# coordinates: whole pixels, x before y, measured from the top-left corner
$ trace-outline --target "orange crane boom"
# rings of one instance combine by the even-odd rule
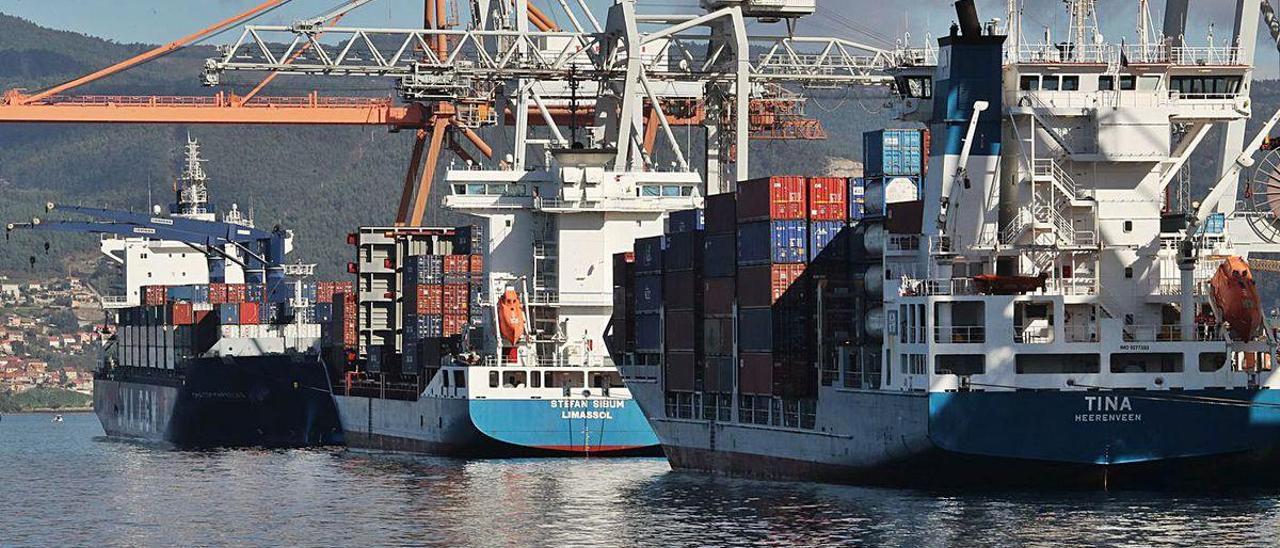
[[[11,91],[4,104],[0,104],[0,123],[164,123],[342,125],[386,125],[394,128],[423,127],[428,119],[419,105],[396,105],[390,98],[346,97],[322,97],[315,93],[300,97],[258,97],[249,102],[235,95],[220,92],[211,96],[96,96],[52,97],[37,103],[16,101]]]

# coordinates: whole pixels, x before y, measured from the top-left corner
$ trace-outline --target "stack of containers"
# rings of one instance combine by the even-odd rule
[[[805,177],[772,177],[740,183],[737,195],[737,320],[739,359],[738,389],[741,395],[769,396],[784,392],[794,392],[796,387],[782,383],[798,383],[793,372],[810,368],[807,342],[813,307],[808,294],[808,281],[804,276],[809,256],[808,196],[809,184]]]
[[[865,186],[865,181],[863,177],[848,178],[848,192],[849,208],[848,217],[851,225],[856,223],[862,220],[866,213]]]
[[[634,309],[635,351],[639,354],[661,354],[663,350],[663,237],[658,236],[636,240],[634,246]]]
[[[864,185],[873,195],[867,215],[884,215],[886,202],[906,202],[918,200],[920,195],[920,184],[925,174],[927,159],[928,132],[922,129],[886,129],[864,133],[864,160],[865,172]]]
[[[704,238],[702,291],[703,300],[704,378],[704,392],[730,394],[734,391],[734,372],[736,368],[734,318],[736,282],[737,219],[735,194],[730,193],[708,196],[706,203],[706,234]]]
[[[418,374],[421,370],[425,354],[438,354],[439,342],[443,336],[444,288],[444,255],[419,255],[408,257],[403,272],[404,301],[403,335],[404,339],[403,372],[407,374]],[[342,320],[347,321],[345,313]]]
[[[345,349],[354,349],[358,346],[357,331],[357,317],[356,296],[354,292],[334,293],[333,298],[334,315],[332,324],[335,342]]]
[[[445,255],[443,258],[444,272],[443,303],[443,332],[445,337],[462,334],[470,319],[471,288],[470,261],[470,255]]]
[[[613,254],[613,311],[607,341],[610,353],[617,363],[621,363],[621,355],[635,351],[635,320],[633,312],[635,293],[634,273],[635,257],[634,251]]]
[[[662,269],[662,306],[664,323],[664,358],[666,391],[691,392],[702,389],[703,371],[700,365],[704,347],[702,305],[702,276],[704,241],[703,214],[701,210],[692,209],[670,213]]]
[[[835,364],[837,346],[849,343],[854,314],[851,259],[852,230],[849,230],[850,200],[848,179],[812,176],[809,180],[810,216],[810,262],[807,273],[811,279],[810,285],[815,301],[811,317],[815,330],[820,336],[810,353],[818,363]],[[784,371],[784,378],[774,380],[788,397],[808,398],[816,396],[818,372],[811,358],[808,369]]]

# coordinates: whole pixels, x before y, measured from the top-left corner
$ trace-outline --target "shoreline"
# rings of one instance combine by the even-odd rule
[[[3,415],[40,414],[52,414],[75,413],[91,413],[94,411],[92,407],[69,407],[65,408],[37,408],[25,409],[10,413],[3,413]]]

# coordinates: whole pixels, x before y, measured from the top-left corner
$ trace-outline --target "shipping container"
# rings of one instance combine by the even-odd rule
[[[443,257],[444,274],[464,274],[470,272],[470,255],[447,255]]]
[[[775,264],[769,265],[743,266],[739,269],[736,285],[736,291],[739,307],[767,307],[784,300],[786,304],[795,304],[806,302],[807,285],[804,279],[807,265],[799,264]]]
[[[209,283],[209,303],[216,305],[227,303],[227,293],[226,284],[222,283]]]
[[[245,284],[226,284],[226,293],[227,295],[226,302],[231,303],[240,303],[245,302],[247,295],[247,290]]]
[[[734,375],[737,360],[732,356],[717,356],[709,355],[703,359],[705,364],[704,387],[705,392],[720,393],[732,393],[734,389]]]
[[[808,181],[808,218],[812,221],[832,221],[847,222],[848,216],[848,183],[846,178],[834,177],[809,177]]]
[[[708,355],[732,355],[734,350],[734,320],[730,318],[703,317],[703,330],[704,352]]]
[[[631,281],[634,276],[634,268],[635,256],[634,252],[624,252],[613,254],[613,285],[616,287],[631,285]]]
[[[315,313],[315,318],[318,323],[325,324],[332,322],[333,318],[333,312],[334,306],[332,302],[321,302],[314,305]]]
[[[239,312],[239,325],[256,325],[260,323],[260,309],[262,305],[260,303],[248,301],[238,304]]]
[[[452,243],[455,253],[464,254],[481,254],[485,252],[485,244],[484,227],[477,225],[467,225],[456,228]]]
[[[658,273],[662,272],[663,266],[663,256],[664,238],[661,236],[638,239],[634,243],[635,269],[636,274],[647,273]]]
[[[163,306],[166,302],[168,295],[167,290],[165,286],[145,286],[143,289],[144,298],[142,303],[146,306]]]
[[[735,271],[736,259],[736,234],[732,232],[715,234],[709,233],[704,236],[704,241],[702,257],[703,267],[702,265],[703,274],[708,277],[732,277]]]
[[[739,225],[737,241],[737,264],[744,265],[775,263],[805,263],[808,257],[806,249],[808,244],[807,223],[802,220],[786,220],[782,221],[765,221],[746,223]]]
[[[693,271],[678,271],[664,273],[662,280],[662,300],[663,306],[667,311],[686,310],[694,310],[698,308],[701,302],[701,287],[697,273]]]
[[[194,325],[195,321],[194,308],[191,302],[175,302],[169,303],[170,311],[169,315],[174,325],[185,326]]]
[[[664,357],[664,389],[668,391],[675,391],[690,392],[695,390],[696,382],[697,359],[695,354],[691,352],[667,352]]]
[[[468,313],[470,300],[470,292],[469,285],[465,283],[446,283],[443,287],[442,302],[443,312],[447,314],[465,315]]]
[[[406,340],[413,341],[421,340],[429,338],[438,338],[443,336],[444,332],[444,316],[436,314],[430,315],[419,315],[413,314],[406,317],[404,328],[404,333]]]
[[[239,309],[238,304],[230,303],[219,304],[218,310],[221,324],[226,325],[239,325]]]
[[[849,208],[848,218],[851,224],[862,219],[866,216],[865,195],[865,180],[862,178],[849,178],[849,185],[848,202]]]
[[[1207,216],[1204,222],[1199,228],[1198,234],[1221,235],[1225,230],[1225,214],[1221,213],[1214,213]]]
[[[773,320],[773,310],[767,306],[760,308],[740,308],[737,315],[738,347],[740,352],[770,352],[774,349]]]
[[[445,337],[462,334],[469,321],[469,316],[465,314],[446,313],[443,318],[443,332]]]
[[[197,302],[196,295],[196,286],[192,285],[187,285],[183,286],[170,286],[166,288],[167,299],[171,301],[176,301]]]
[[[734,278],[704,278],[703,283],[703,311],[705,316],[717,316],[732,315],[735,301],[735,289],[736,283]]]
[[[482,274],[485,272],[484,259],[483,255],[477,254],[469,254],[469,269],[471,274]]]
[[[828,250],[828,245],[839,240],[844,241],[841,237],[842,232],[849,229],[845,221],[811,221],[809,227],[809,242],[808,249],[810,262],[817,262],[819,257],[825,252],[829,256],[823,258],[830,262],[841,262],[847,257],[847,246],[843,249],[838,245],[833,246]]]
[[[663,271],[677,271],[690,270],[701,267],[702,260],[701,256],[704,244],[702,232],[686,232],[669,235],[666,239],[666,248],[663,254]]]
[[[918,176],[924,174],[925,160],[925,146],[924,129],[885,129],[864,133],[864,171],[867,177],[894,176]]]
[[[768,353],[744,353],[739,355],[738,380],[738,394],[745,395],[771,396],[773,389],[773,356]]]
[[[663,352],[663,322],[661,313],[650,313],[638,312],[634,315],[635,321],[635,346],[637,352],[659,353]]]
[[[805,218],[807,209],[807,182],[804,176],[776,176],[741,182],[738,188],[736,202],[736,215],[739,222],[767,220],[797,220]]]
[[[737,220],[736,201],[736,193],[723,193],[706,197],[705,224],[706,233],[715,234],[732,233],[736,231]]]
[[[665,350],[672,351],[695,352],[701,350],[702,343],[701,314],[693,309],[683,311],[668,311],[664,313],[664,340]]]
[[[247,284],[245,289],[246,291],[246,301],[258,303],[262,303],[266,302],[266,295],[265,286],[262,284]],[[321,302],[331,302],[326,300]]]
[[[669,235],[674,234],[701,231],[705,230],[705,222],[704,211],[701,209],[690,209],[670,212],[668,218],[665,232]]]
[[[664,300],[663,289],[663,274],[649,274],[647,275],[636,275],[635,280],[635,288],[634,295],[636,311],[641,313],[656,312],[662,309]]]
[[[405,267],[406,286],[410,279],[420,284],[433,283],[442,283],[444,272],[444,257],[437,255],[417,255],[408,258]]]

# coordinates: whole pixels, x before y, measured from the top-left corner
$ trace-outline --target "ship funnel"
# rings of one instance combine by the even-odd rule
[[[974,0],[958,0],[954,3],[962,35],[966,38],[976,38],[982,36],[982,25],[978,16],[977,9]]]

